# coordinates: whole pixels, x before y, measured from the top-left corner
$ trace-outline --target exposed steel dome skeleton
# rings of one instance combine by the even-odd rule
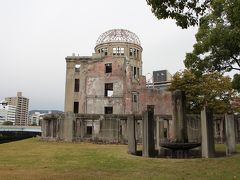
[[[141,46],[140,40],[139,39],[136,34],[128,30],[122,29],[114,29],[107,31],[102,34],[101,34],[96,43],[96,45],[112,42],[124,42],[136,44],[140,46]]]

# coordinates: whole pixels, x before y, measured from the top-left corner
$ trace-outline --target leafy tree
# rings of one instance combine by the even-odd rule
[[[198,22],[199,16],[203,16],[209,9],[211,4],[211,0],[147,0],[147,4],[151,6],[151,9],[155,16],[159,19],[166,19],[168,18],[175,19],[177,25],[183,28],[188,28],[189,26],[193,26],[198,24]]]
[[[235,74],[233,78],[232,85],[234,90],[235,88],[240,94],[240,74]]]
[[[30,125],[33,126],[37,126],[37,124],[38,123],[34,122]]]
[[[211,13],[201,18],[200,26],[197,34],[196,35],[196,39],[197,41],[195,45],[192,53],[187,53],[186,58],[184,62],[186,67],[192,70],[198,74],[209,72],[217,71],[222,72],[228,72],[232,70],[236,70],[240,71],[240,20],[239,16],[240,10],[240,0],[213,0],[211,3]]]
[[[206,74],[200,77],[197,76],[189,70],[185,70],[182,72],[178,72],[173,76],[173,80],[170,89],[171,91],[178,89],[185,91],[187,104],[187,109],[188,113],[199,113],[204,105],[206,104],[211,107],[212,107],[215,113],[224,113],[232,109],[231,108],[230,101],[234,95],[234,91],[232,90],[231,77],[226,77],[217,72],[213,73]]]
[[[1,124],[4,125],[9,125],[9,126],[13,125],[13,122],[9,121],[5,121]]]

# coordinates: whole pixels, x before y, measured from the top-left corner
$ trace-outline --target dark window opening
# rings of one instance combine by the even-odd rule
[[[217,135],[220,136],[220,130],[221,132],[220,128],[220,124],[221,123],[217,122]]]
[[[105,83],[105,97],[109,97],[113,96],[113,83]]]
[[[140,70],[141,69],[137,68],[137,78],[139,78]]]
[[[133,74],[135,80],[136,78],[137,71],[135,66],[134,68],[134,71]]]
[[[107,63],[109,64],[105,64],[105,73],[112,73],[112,63]]]
[[[74,102],[74,111],[72,112],[76,113],[80,112],[78,111],[79,109],[79,102]]]
[[[105,114],[113,114],[113,107],[104,107]]]
[[[92,126],[87,126],[87,135],[92,135],[92,130],[93,130]]]
[[[102,54],[106,56],[107,56],[108,53],[106,52],[108,51],[107,48],[102,48],[101,51]]]
[[[122,125],[120,125],[119,131],[120,137],[122,134]]]
[[[136,57],[136,49],[133,50],[134,57]]]
[[[167,138],[167,128],[164,128],[164,138]]]
[[[135,92],[132,97],[133,102],[136,103],[137,103],[138,99],[138,96]]]
[[[80,85],[79,81],[80,83],[79,79],[75,79],[74,90],[74,92],[79,92],[79,86],[80,88],[79,84]]]

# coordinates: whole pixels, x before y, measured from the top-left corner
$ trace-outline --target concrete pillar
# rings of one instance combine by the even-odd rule
[[[185,94],[183,91],[177,90],[172,93],[172,104],[173,110],[172,115],[174,130],[173,135],[173,139],[177,141],[175,142],[188,142],[187,133],[187,121],[185,115],[186,115],[185,110],[186,99]]]
[[[136,153],[137,148],[136,145],[135,124],[135,120],[133,116],[131,115],[129,115],[127,119],[127,130],[128,146],[128,153],[133,154],[135,155]]]
[[[73,122],[75,119],[75,114],[71,112],[66,112],[65,115],[64,124],[64,128],[63,133],[64,131],[64,138],[65,136],[64,140],[67,141],[72,141],[73,139]]]
[[[161,143],[164,141],[164,119],[157,117],[156,122],[157,123],[156,136],[157,144],[156,148],[158,151],[158,155],[160,155],[164,152],[161,150],[165,149],[161,147],[160,144]]]
[[[81,139],[83,139],[85,134],[85,123],[84,119],[81,119],[80,122],[81,125],[80,130],[80,135]]]
[[[214,157],[215,152],[214,139],[214,135],[213,118],[213,113],[212,109],[209,108],[205,106],[203,110],[201,112],[201,124],[202,140],[201,147],[202,153],[202,157],[205,158],[209,158]]]
[[[42,138],[46,138],[46,136],[47,132],[46,134],[47,129],[47,125],[45,124],[47,124],[46,120],[43,119],[42,121],[41,128],[42,133],[41,134]]]
[[[153,157],[154,155],[155,148],[154,147],[154,106],[152,105],[148,105],[147,108],[147,112],[146,110],[143,114],[143,151],[142,155],[146,157]]]
[[[54,121],[53,123],[54,120],[50,120],[50,129],[49,127],[50,131],[50,137],[53,138],[53,125]]]
[[[156,147],[159,151],[161,147],[160,148],[160,143],[163,142],[164,138],[164,119],[157,117],[156,122],[156,126],[157,126],[156,131],[156,135],[157,145]]]
[[[235,131],[234,120],[234,116],[233,114],[229,115],[230,114],[225,114],[225,128],[226,134],[225,132],[226,136],[226,155],[231,155],[231,154],[236,152],[236,144]]]
[[[160,127],[160,118],[158,117],[156,117],[156,149],[159,150],[160,150],[160,130],[161,132]]]

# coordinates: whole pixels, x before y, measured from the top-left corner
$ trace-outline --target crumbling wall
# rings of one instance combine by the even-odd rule
[[[144,111],[146,111],[147,105],[154,105],[154,110],[155,114],[170,115],[172,115],[172,103],[171,92],[169,91],[163,91],[155,89],[142,89],[144,90],[140,91],[140,113]]]

